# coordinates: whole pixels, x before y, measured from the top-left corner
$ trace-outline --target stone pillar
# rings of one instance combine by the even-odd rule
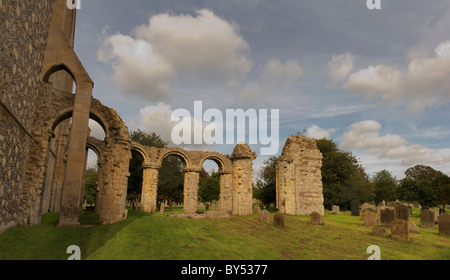
[[[198,189],[200,170],[195,169],[191,169],[189,170],[185,169],[184,182],[184,213],[187,214],[191,214],[196,212],[197,210],[198,194]]]
[[[233,178],[231,173],[221,173],[220,178],[220,186],[219,211],[226,212],[232,212],[233,200]]]
[[[142,185],[141,206],[141,211],[152,214],[156,213],[157,205],[157,196],[158,178],[159,170],[153,166],[147,165],[143,165],[143,181]]]
[[[293,135],[287,139],[282,154],[277,163],[276,198],[277,207],[281,213],[292,215],[310,215],[313,211],[323,215],[324,213],[321,173],[322,160],[322,156],[317,147],[315,140],[299,135]]]
[[[84,188],[83,176],[85,169],[85,163],[86,145],[88,133],[89,123],[90,106],[92,97],[92,83],[78,83],[74,101],[74,107],[72,117],[72,123],[69,138],[69,144],[67,154],[67,160],[65,172],[61,206],[59,226],[68,227],[79,226],[78,218],[80,210],[81,200],[81,192],[80,188]]]
[[[252,165],[253,161],[256,157],[256,153],[252,152],[249,146],[245,142],[240,144],[236,145],[231,156],[232,164],[232,191],[233,195],[232,204],[232,214],[242,216],[252,215],[252,202],[253,180],[253,169]]]

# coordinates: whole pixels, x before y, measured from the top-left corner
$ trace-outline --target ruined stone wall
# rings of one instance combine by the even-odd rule
[[[309,215],[313,212],[317,212],[324,215],[323,198],[323,187],[321,177],[322,155],[318,149],[315,140],[303,136],[293,135],[287,139],[285,146],[283,149],[282,154],[277,163],[276,192],[276,199],[277,207],[281,213],[292,215]]]
[[[234,149],[231,156],[232,164],[232,190],[233,194],[232,205],[232,214],[242,216],[252,215],[253,184],[253,166],[252,161],[256,158],[256,154],[252,152],[248,144],[238,144]]]
[[[22,211],[21,193],[24,182],[25,164],[32,139],[32,124],[38,96],[38,88],[51,13],[53,0],[27,1],[1,0],[0,5],[0,146],[0,233],[10,227],[27,222]]]

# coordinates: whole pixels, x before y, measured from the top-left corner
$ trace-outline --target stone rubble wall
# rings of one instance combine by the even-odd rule
[[[323,187],[321,177],[322,156],[317,147],[315,140],[299,135],[293,135],[287,139],[285,146],[283,149],[282,154],[277,163],[276,198],[277,207],[281,213],[292,215],[309,215],[314,212],[324,215],[323,196]]]

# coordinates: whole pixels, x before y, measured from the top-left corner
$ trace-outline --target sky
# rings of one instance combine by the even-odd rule
[[[194,101],[201,101],[202,112],[213,109],[222,113],[225,120],[228,110],[255,110],[261,123],[261,109],[278,110],[279,116],[269,114],[268,125],[279,123],[279,136],[273,142],[279,155],[288,137],[299,132],[311,138],[330,138],[342,149],[350,152],[357,157],[370,176],[385,168],[400,180],[408,168],[418,164],[428,165],[450,175],[450,31],[450,2],[446,0],[381,0],[381,9],[368,9],[365,0],[176,0],[145,1],[141,0],[122,1],[114,0],[81,0],[81,8],[77,12],[75,50],[95,84],[93,95],[105,105],[114,108],[126,123],[130,131],[138,129],[155,132],[168,142],[172,141],[171,134],[179,123],[171,120],[171,114],[181,108],[190,112],[192,126],[207,128],[209,123],[194,117]],[[192,150],[216,151],[225,154],[231,154],[237,140],[234,144],[182,144],[181,147]],[[269,155],[261,154],[261,148],[268,145],[260,140],[249,146],[259,155],[254,162],[255,175]],[[102,137],[98,127],[92,122],[92,134]],[[248,133],[259,129],[247,123]],[[222,131],[228,131],[228,122],[224,121]],[[90,164],[96,161],[90,156]]]

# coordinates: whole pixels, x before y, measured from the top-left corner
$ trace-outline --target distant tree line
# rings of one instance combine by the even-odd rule
[[[388,170],[382,170],[370,177],[356,158],[351,152],[340,150],[337,144],[330,139],[316,139],[317,146],[323,156],[321,172],[322,176],[324,203],[325,208],[330,209],[332,205],[339,205],[342,210],[350,209],[350,200],[357,199],[360,203],[369,202],[374,202],[378,204],[383,201],[393,201],[397,200],[409,202],[415,202],[432,207],[438,207],[441,211],[445,211],[446,206],[450,204],[450,177],[428,166],[417,165],[406,170],[404,179],[398,181]],[[265,161],[263,166],[259,171],[254,191],[254,197],[260,200],[263,205],[268,206],[276,202],[276,164],[279,157],[272,157]]]

